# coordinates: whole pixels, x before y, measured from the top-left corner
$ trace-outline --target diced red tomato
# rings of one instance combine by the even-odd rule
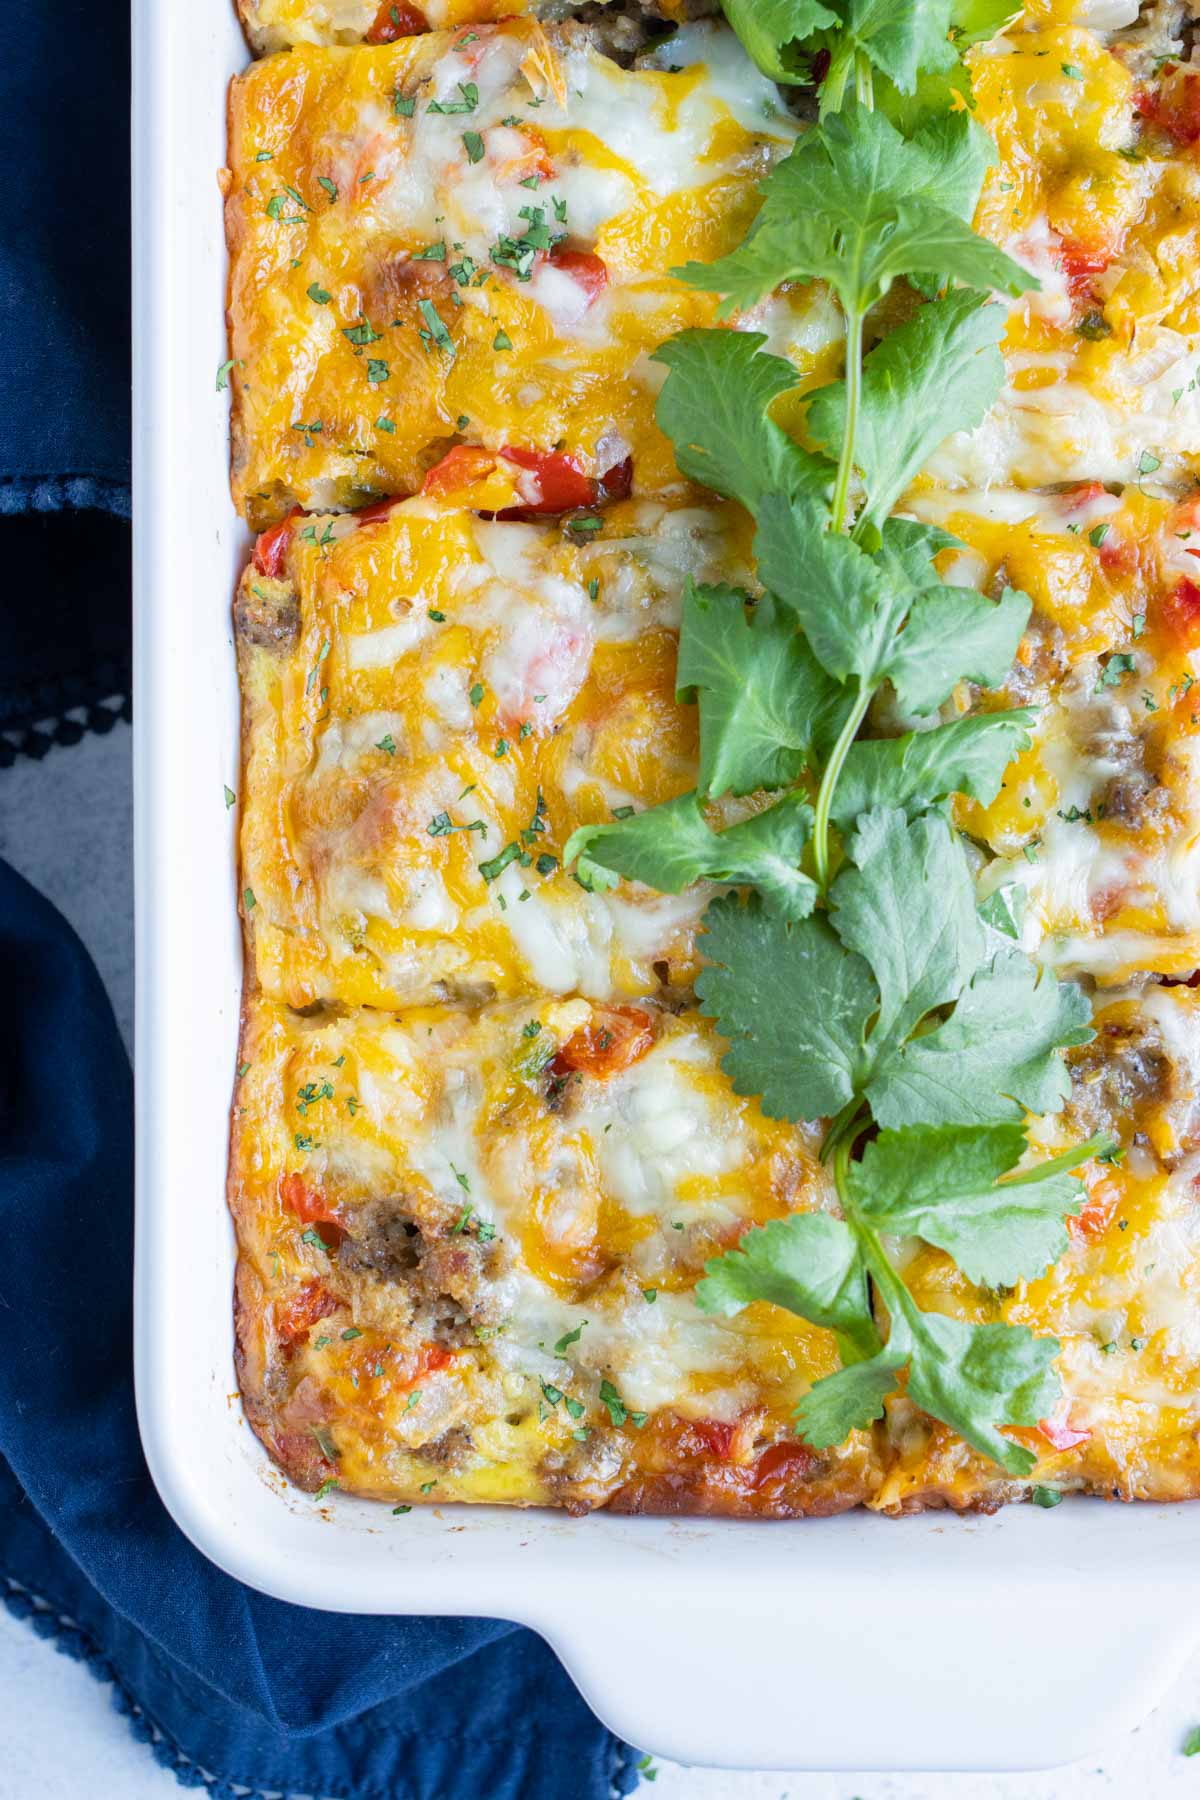
[[[286,518],[259,535],[256,541],[253,557],[255,567],[261,575],[274,578],[280,577],[285,564],[294,524],[301,516],[301,509],[294,509]]]
[[[289,1345],[305,1335],[309,1329],[321,1319],[336,1311],[339,1303],[336,1297],[317,1279],[307,1283],[287,1300],[277,1305],[275,1309],[276,1328],[280,1338]]]
[[[570,277],[582,290],[590,307],[608,284],[608,270],[603,260],[596,253],[573,250],[560,243],[555,245],[549,253],[548,260],[551,265]]]
[[[279,1191],[281,1202],[304,1223],[336,1222],[337,1216],[328,1199],[322,1191],[309,1185],[300,1174],[290,1173],[280,1178]]]
[[[1115,251],[1111,246],[1095,245],[1086,245],[1070,239],[1063,239],[1059,250],[1059,260],[1068,282],[1068,286],[1073,296],[1078,297],[1089,293],[1094,276],[1104,271],[1112,260]]]
[[[692,1434],[700,1440],[705,1450],[711,1455],[727,1459],[730,1454],[737,1427],[735,1423],[728,1423],[715,1420],[689,1421],[689,1428]]]
[[[572,1035],[560,1049],[553,1063],[554,1073],[580,1072],[606,1079],[630,1067],[647,1053],[655,1041],[653,1021],[649,1014],[635,1007],[616,1006],[597,1010],[593,1020]]]
[[[767,1448],[759,1457],[750,1470],[750,1484],[756,1491],[778,1486],[792,1476],[802,1479],[808,1475],[817,1459],[815,1453],[807,1446],[795,1440],[781,1442]]]
[[[1069,1423],[1069,1413],[1060,1418],[1044,1419],[1038,1422],[1038,1428],[1055,1450],[1064,1451],[1077,1447],[1087,1442],[1091,1435],[1090,1429],[1077,1429]]]
[[[1185,649],[1195,648],[1200,642],[1200,585],[1184,576],[1160,602],[1159,608],[1162,621],[1178,644]]]
[[[480,447],[462,444],[455,446],[428,471],[422,485],[422,492],[434,496],[439,496],[474,484],[487,478],[495,467],[496,459],[493,453]]]
[[[405,37],[422,34],[429,29],[427,20],[420,9],[401,0],[384,0],[373,23],[366,34],[364,42],[375,45],[391,43]]]
[[[540,451],[506,445],[499,453],[502,459],[528,474],[529,481],[520,483],[524,504],[519,508],[504,509],[497,517],[504,519],[533,515],[558,514],[594,504],[597,496],[597,483],[584,472],[575,458],[568,453]]]
[[[1194,71],[1167,64],[1163,72],[1162,82],[1158,91],[1139,89],[1134,96],[1135,108],[1143,118],[1162,129],[1180,145],[1190,145],[1200,139],[1200,76]]]

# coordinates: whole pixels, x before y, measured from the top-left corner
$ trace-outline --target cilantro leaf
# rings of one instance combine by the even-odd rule
[[[1000,952],[974,976],[948,1021],[900,1048],[884,1066],[877,1068],[865,1090],[877,1120],[886,1128],[917,1124],[984,1123],[1021,1118],[1023,1108],[1037,1114],[1058,1110],[1070,1088],[1059,1050],[1090,1041],[1090,1009],[1084,992],[1071,982],[1059,982],[1015,949]]]
[[[921,78],[945,81],[946,71],[957,69],[965,92],[970,89],[958,53],[970,44],[993,35],[1017,10],[1009,3],[997,5],[995,0],[929,0],[901,7],[892,0],[831,0],[830,7],[813,0],[723,0],[723,11],[757,66],[776,81],[794,83],[813,79],[813,56],[822,49],[830,55],[830,68],[821,85],[822,108],[838,107],[857,53],[861,51],[888,86],[905,95],[913,92]],[[955,27],[953,44],[948,40],[951,23]]]
[[[879,525],[932,454],[951,432],[976,427],[1003,385],[1003,363],[997,345],[1005,326],[1004,309],[967,289],[957,289],[921,307],[911,319],[882,340],[864,360],[854,455],[866,485],[867,503],[861,518]],[[808,405],[807,430],[817,443],[837,448],[846,430],[846,390],[844,381],[816,391]]]
[[[1021,936],[1021,924],[1026,898],[1025,889],[1011,882],[994,890],[980,903],[979,912],[981,919],[994,930],[1018,943]]]
[[[852,1430],[865,1428],[883,1415],[885,1398],[896,1388],[896,1377],[904,1362],[904,1356],[885,1348],[870,1359],[852,1363],[815,1382],[796,1408],[795,1417],[799,1434],[814,1449],[825,1449],[841,1444]]]
[[[996,688],[1006,679],[1030,616],[1031,600],[1019,591],[1007,587],[997,602],[971,589],[938,584],[915,597],[906,626],[880,670],[893,682],[902,709],[923,716],[940,706],[960,680],[970,680],[983,687]]]
[[[846,0],[846,31],[857,47],[864,49],[875,67],[887,75],[901,92],[911,92],[920,68],[934,71],[947,69],[954,61],[954,51],[949,42],[951,0],[920,0],[915,4],[897,6],[894,0]]]
[[[1022,9],[1016,0],[954,0],[952,19],[956,42],[960,47],[969,47],[995,36],[1018,17]]]
[[[697,586],[689,579],[685,585],[676,681],[678,699],[698,702],[701,724],[699,790],[703,795],[744,794],[786,786],[798,777],[815,748],[824,751],[834,742],[849,704],[843,690],[824,673],[790,617],[767,594],[750,612],[747,594],[727,586]]]
[[[811,72],[808,60],[800,48],[818,31],[839,26],[840,16],[817,0],[722,0],[722,10],[747,51],[762,72],[777,81],[794,83],[808,80]]]
[[[861,1209],[879,1230],[920,1237],[948,1252],[971,1282],[995,1286],[1037,1277],[1065,1251],[1068,1240],[1064,1219],[1082,1205],[1082,1183],[1067,1171],[1091,1155],[1094,1145],[1085,1145],[1058,1158],[1005,1181],[1026,1150],[1025,1126],[1015,1122],[980,1126],[919,1127],[883,1132],[848,1169],[850,1190]]]
[[[848,847],[852,863],[837,878],[830,893],[834,925],[843,943],[868,961],[880,986],[880,1012],[869,1043],[872,1060],[885,1057],[914,1030],[927,1013],[957,998],[982,959],[984,940],[976,909],[974,886],[962,842],[939,815],[925,814],[910,825],[902,811],[888,810],[864,814]]]
[[[890,518],[883,522],[878,545],[873,554],[890,579],[917,592],[939,584],[940,578],[932,565],[935,557],[943,550],[964,548],[960,540],[937,527],[902,518]]]
[[[947,196],[957,202],[963,168],[979,167],[972,206],[982,178],[978,129],[964,114],[925,128],[906,140],[882,115],[854,102],[803,136],[763,183],[764,204],[743,245],[713,264],[690,264],[673,272],[686,283],[725,295],[721,316],[755,305],[784,281],[826,280],[849,313],[861,316],[902,274],[956,280],[977,290],[1020,294],[1036,281],[1007,255],[973,232],[965,218],[945,204]],[[948,162],[956,176],[948,196],[942,177]]]
[[[849,751],[834,793],[832,817],[845,830],[860,814],[879,807],[904,807],[911,817],[955,793],[963,793],[988,806],[998,795],[1005,768],[1031,742],[1029,728],[1035,716],[1029,709],[966,716],[928,731],[914,732],[898,738],[856,742]]]
[[[844,22],[840,32],[825,34],[823,41],[831,54],[831,63],[822,88],[822,107],[838,106],[857,58],[865,57],[874,69],[888,77],[901,93],[912,93],[920,67],[936,73],[952,66],[957,57],[948,39],[951,9],[950,0],[917,0],[917,4],[897,5],[895,0],[839,0]]]
[[[1036,1454],[998,1432],[998,1424],[1031,1426],[1051,1412],[1061,1390],[1050,1364],[1061,1347],[1055,1338],[1036,1338],[1026,1327],[997,1323],[977,1325],[937,1313],[921,1313],[910,1303],[903,1323],[911,1334],[907,1394],[915,1404],[951,1426],[980,1453],[991,1458],[1013,1475],[1026,1476],[1036,1464]],[[902,1333],[894,1324],[888,1349]]]
[[[886,579],[885,570],[850,539],[829,531],[810,505],[771,495],[760,502],[755,549],[760,579],[796,616],[822,666],[839,682],[854,674],[870,685],[879,681],[894,641],[912,595]]]
[[[778,1305],[836,1333],[865,1357],[879,1350],[879,1339],[872,1316],[864,1266],[850,1226],[824,1212],[793,1214],[746,1233],[737,1249],[706,1263],[706,1275],[697,1285],[695,1298],[702,1311],[729,1317],[758,1300]]]
[[[920,123],[907,139],[924,160],[930,196],[956,217],[968,223],[973,219],[985,174],[997,161],[996,147],[988,133],[962,110],[948,110]]]
[[[793,927],[754,896],[745,901],[724,895],[707,908],[702,949],[709,961],[695,981],[702,1009],[730,1044],[721,1064],[739,1094],[760,1096],[764,1112],[772,1118],[815,1119],[835,1114],[855,1095],[859,1083],[867,1026],[879,1003],[878,988],[865,960],[844,948],[826,918],[816,914]]]
[[[701,878],[755,885],[785,920],[800,920],[813,910],[817,893],[815,883],[796,866],[811,834],[812,810],[798,793],[789,793],[772,807],[718,833],[706,824],[697,794],[689,793],[662,805],[613,823],[579,827],[564,846],[564,862],[578,861],[578,876],[584,885],[595,889],[614,886],[618,875],[637,880],[666,893],[678,893]]]
[[[851,539],[827,530],[811,504],[771,495],[759,503],[756,554],[761,580],[796,616],[822,666],[839,682],[855,674],[869,687],[891,678],[902,707],[919,715],[934,710],[963,678],[991,687],[1005,679],[1032,607],[1027,597],[1007,588],[997,603],[971,589],[933,583],[917,590],[908,578],[919,570],[927,584],[933,574],[926,552],[941,541],[918,526],[897,533],[890,521],[882,536],[881,553],[871,557]]]
[[[656,416],[660,428],[673,442],[680,472],[753,510],[764,492],[821,494],[828,488],[833,472],[825,460],[802,448],[768,415],[773,400],[797,386],[799,373],[790,361],[760,352],[767,340],[763,334],[697,329],[676,334],[651,357],[670,371],[658,398]]]

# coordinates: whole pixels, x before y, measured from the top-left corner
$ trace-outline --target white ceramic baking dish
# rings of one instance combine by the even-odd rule
[[[223,356],[224,250],[216,173],[223,160],[225,82],[247,59],[227,0],[135,0],[135,731],[138,996],[137,1395],[145,1451],[158,1488],[180,1526],[209,1557],[245,1582],[292,1602],[341,1611],[491,1615],[526,1622],[552,1642],[598,1714],[634,1744],[683,1761],[746,1767],[1011,1769],[1066,1762],[1133,1726],[1153,1704],[1200,1635],[1200,1508],[1117,1508],[1089,1502],[965,1521],[935,1514],[900,1522],[861,1516],[790,1525],[562,1516],[488,1509],[418,1509],[403,1518],[345,1497],[321,1505],[284,1487],[241,1418],[232,1368],[231,1292],[234,1246],[223,1193],[241,973],[235,906],[233,822],[222,789],[236,789],[238,713],[229,603],[247,538],[227,495],[227,407],[213,380]]]

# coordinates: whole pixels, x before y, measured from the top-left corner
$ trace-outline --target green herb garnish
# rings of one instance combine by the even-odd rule
[[[696,790],[659,806],[574,832],[563,855],[585,887],[608,888],[623,876],[673,894],[703,877],[745,888],[709,904],[697,995],[729,1046],[722,1061],[736,1093],[757,1096],[769,1117],[827,1121],[822,1155],[831,1168],[842,1213],[795,1214],[746,1233],[738,1248],[710,1261],[695,1297],[702,1311],[730,1316],[755,1300],[776,1303],[835,1333],[844,1367],[813,1384],[796,1411],[801,1436],[823,1449],[872,1424],[905,1370],[907,1396],[1013,1475],[1029,1474],[1037,1458],[1001,1428],[1035,1424],[1056,1402],[1058,1341],[1000,1321],[978,1325],[919,1307],[888,1247],[895,1237],[920,1237],[948,1252],[968,1279],[995,1289],[1041,1274],[1067,1247],[1066,1219],[1083,1204],[1076,1168],[1109,1145],[1098,1138],[1031,1165],[1026,1116],[1058,1111],[1069,1088],[1061,1052],[1091,1038],[1087,998],[1021,953],[1015,909],[993,895],[983,918],[1010,941],[997,949],[978,910],[973,864],[944,804],[957,792],[991,803],[1011,759],[1030,743],[1031,712],[1014,709],[937,722],[959,683],[1002,687],[1031,613],[1027,596],[1007,588],[997,600],[942,581],[935,559],[954,542],[937,529],[891,515],[912,481],[947,435],[976,426],[1001,389],[1003,311],[990,294],[1019,295],[1037,282],[969,225],[993,149],[968,111],[900,105],[926,75],[965,81],[945,7],[869,7],[854,0],[725,0],[725,12],[759,65],[780,80],[805,80],[818,51],[831,59],[821,86],[822,118],[763,182],[763,205],[744,243],[716,262],[675,271],[687,284],[722,295],[723,316],[755,306],[783,283],[823,282],[842,308],[845,377],[807,396],[803,445],[771,419],[771,404],[801,379],[755,332],[685,331],[657,353],[668,372],[657,409],[681,470],[750,510],[762,593],[686,583],[676,689],[699,709],[700,765]],[[864,354],[864,320],[901,278],[926,299]],[[863,737],[871,703],[882,690],[931,728],[894,738]],[[713,803],[751,793],[775,798],[723,829]],[[600,1393],[614,1424],[631,1415],[610,1383]],[[1134,660],[1110,657],[1102,680],[1115,683]]]

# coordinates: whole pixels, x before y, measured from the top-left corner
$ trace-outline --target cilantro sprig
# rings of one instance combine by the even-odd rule
[[[725,12],[762,68],[784,81],[811,78],[823,61],[822,117],[763,183],[763,205],[743,244],[715,263],[675,271],[686,283],[721,294],[724,316],[755,306],[782,283],[824,282],[841,304],[844,377],[805,397],[802,443],[771,415],[801,376],[752,331],[685,331],[657,352],[667,372],[657,409],[681,470],[749,511],[761,591],[685,584],[676,696],[698,708],[700,747],[697,788],[658,807],[575,832],[564,853],[585,888],[612,887],[622,876],[672,894],[703,878],[732,886],[707,907],[698,1000],[727,1043],[722,1064],[734,1088],[780,1119],[826,1121],[823,1155],[831,1168],[842,1216],[800,1213],[747,1233],[738,1249],[711,1261],[695,1295],[702,1310],[729,1315],[758,1299],[784,1306],[835,1333],[844,1366],[809,1389],[796,1414],[803,1437],[823,1448],[876,1421],[896,1387],[1014,1475],[1027,1475],[1037,1459],[1003,1429],[1036,1424],[1057,1398],[1056,1341],[998,1320],[979,1324],[920,1309],[886,1247],[895,1236],[919,1236],[952,1257],[969,1280],[994,1288],[1039,1275],[1067,1248],[1066,1218],[1083,1204],[1078,1167],[1108,1147],[1104,1138],[1031,1162],[1027,1119],[1059,1110],[1069,1089],[1062,1051],[1091,1037],[1085,995],[1035,965],[977,904],[974,862],[948,811],[953,794],[993,801],[1009,761],[1030,743],[1030,710],[946,712],[962,683],[982,690],[1003,685],[1030,615],[1029,598],[1008,588],[996,599],[944,582],[937,561],[955,540],[893,511],[940,442],[979,423],[1003,383],[997,291],[1018,296],[1035,280],[969,225],[994,149],[966,110],[927,109],[905,126],[872,109],[876,91],[914,97],[951,76],[970,34],[987,35],[988,1],[725,0]],[[919,726],[898,736],[869,735],[873,704],[881,694]],[[899,281],[909,290],[895,329],[878,337],[878,304]]]
[[[820,99],[823,112],[840,108],[852,80],[857,96],[876,100],[886,109],[908,119],[914,104],[944,109],[955,97],[968,102],[971,88],[961,53],[972,44],[995,34],[1021,10],[1008,0],[868,0],[722,0],[725,13],[758,66],[771,77],[785,83],[811,82],[820,74]]]

